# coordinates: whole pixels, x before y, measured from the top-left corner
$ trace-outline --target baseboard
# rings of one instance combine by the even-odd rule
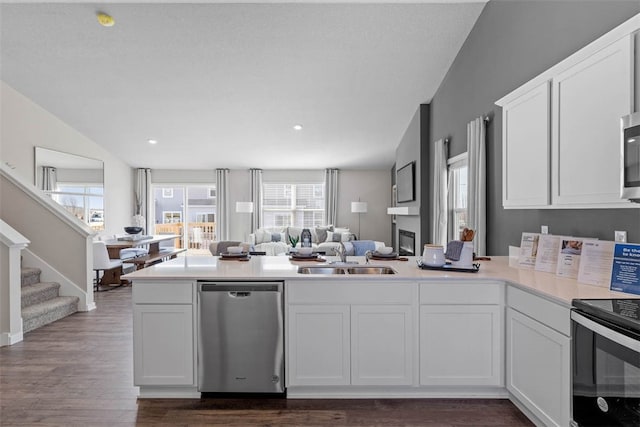
[[[0,347],[5,346],[9,346],[19,342],[23,341],[23,333],[21,330],[20,332],[14,333],[4,333],[0,334]]]
[[[296,399],[313,398],[332,399],[330,398],[341,399],[349,398],[356,399],[403,398],[438,398],[487,399],[496,398],[503,399],[509,397],[505,389],[501,387],[459,388],[436,387],[438,388],[414,387],[369,387],[365,386],[361,387],[348,386],[340,387],[323,387],[297,386],[287,388],[287,398]]]
[[[139,391],[138,398],[186,398],[200,398],[201,394],[195,386],[140,386]]]

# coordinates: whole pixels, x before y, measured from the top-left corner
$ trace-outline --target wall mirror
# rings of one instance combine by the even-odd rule
[[[68,153],[48,149],[40,147],[35,147],[35,185],[72,214],[96,231],[104,230],[104,166],[102,161]]]

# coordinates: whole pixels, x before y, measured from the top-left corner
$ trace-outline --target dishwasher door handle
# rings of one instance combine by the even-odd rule
[[[230,291],[232,292],[228,292],[228,295],[233,298],[246,298],[250,296],[251,296],[251,292],[243,291]]]

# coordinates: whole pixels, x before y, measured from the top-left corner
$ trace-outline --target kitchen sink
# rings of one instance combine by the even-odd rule
[[[300,266],[298,269],[298,273],[305,274],[334,275],[343,275],[347,274],[351,275],[374,274],[374,275],[395,274],[395,270],[389,267],[379,266],[369,266],[347,267],[323,266]]]
[[[345,275],[345,269],[338,267],[316,266],[312,266],[306,267],[300,266],[302,267],[298,267],[298,273],[305,274],[310,274],[339,275]]]
[[[395,274],[395,270],[389,267],[362,266],[360,267],[353,267],[347,268],[348,274],[374,274],[378,275],[383,274]]]

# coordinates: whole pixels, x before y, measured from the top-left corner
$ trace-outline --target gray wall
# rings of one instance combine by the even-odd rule
[[[478,116],[488,114],[493,117],[487,129],[487,218],[487,254],[507,255],[509,245],[519,246],[521,233],[525,231],[538,231],[541,225],[548,225],[551,233],[581,235],[613,240],[613,230],[627,230],[629,242],[640,242],[640,212],[635,209],[549,210],[503,210],[502,205],[502,158],[501,111],[494,102],[618,25],[640,12],[640,1],[557,1],[550,2],[528,1],[503,1],[491,0],[485,7],[477,22],[456,58],[431,103],[431,140],[429,151],[433,151],[433,141],[447,136],[450,140],[449,157],[466,152],[466,123]]]
[[[416,200],[412,202],[398,203],[398,206],[421,206],[421,189],[423,184],[427,182],[421,169],[421,148],[420,144],[421,138],[421,108],[419,107],[416,111],[396,150],[396,170],[404,166],[411,161],[415,161],[416,189],[415,187]],[[407,230],[416,233],[415,248],[416,254],[421,253],[419,244],[422,240],[421,229],[421,220],[419,216],[406,216],[396,215],[395,242],[398,242],[398,230]],[[421,214],[424,214],[424,207],[421,207]]]

